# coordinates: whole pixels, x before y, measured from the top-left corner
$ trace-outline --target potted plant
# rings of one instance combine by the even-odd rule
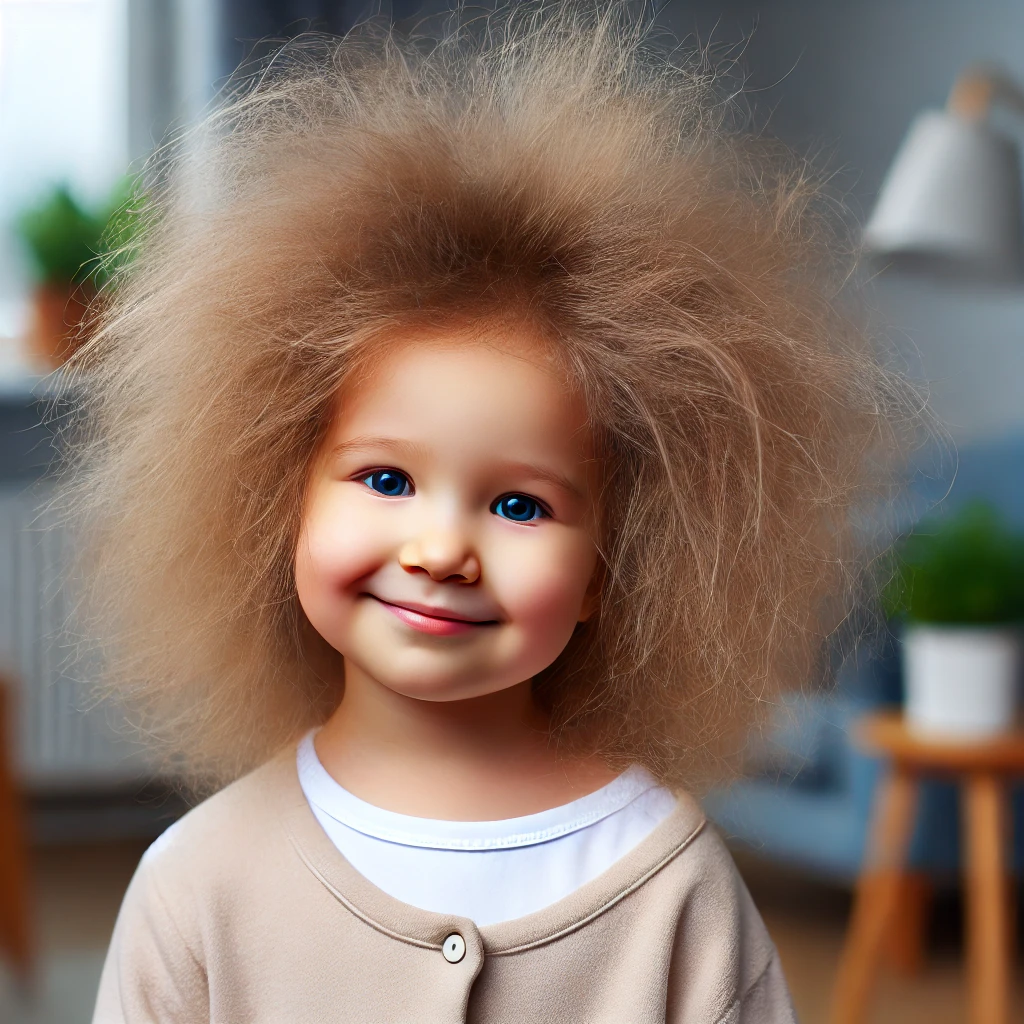
[[[1021,645],[1020,627],[1024,619],[1024,537],[1010,530],[988,504],[974,501],[955,516],[925,520],[895,546],[893,571],[882,595],[887,613],[904,621],[902,642],[907,724],[918,731],[968,739],[994,734],[1009,728],[1015,716]]]
[[[28,255],[35,282],[28,345],[34,360],[46,369],[56,368],[68,357],[84,336],[84,318],[89,305],[96,293],[107,281],[117,261],[117,253],[128,250],[132,231],[135,225],[135,214],[128,201],[134,181],[126,179],[117,186],[109,202],[96,209],[88,209],[80,204],[65,185],[56,186],[44,199],[21,214],[14,225]]]

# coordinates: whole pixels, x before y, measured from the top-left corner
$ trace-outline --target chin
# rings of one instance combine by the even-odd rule
[[[469,699],[483,695],[469,688],[447,685],[425,686],[421,684],[417,685],[410,682],[408,685],[395,685],[388,688],[406,697],[432,703],[446,703]]]
[[[468,678],[446,674],[422,674],[394,676],[378,680],[390,689],[407,697],[434,702],[448,702],[468,699],[506,688],[514,683],[489,680],[482,682],[480,674],[475,674]]]
[[[361,663],[363,671],[382,685],[395,692],[414,699],[436,702],[447,702],[469,699],[498,691],[528,679],[530,675],[520,677],[518,673],[506,671],[496,673],[493,668],[477,665],[459,666],[441,665],[428,658],[424,659],[409,658],[407,664],[395,664],[396,658],[385,665],[376,665],[368,660]]]

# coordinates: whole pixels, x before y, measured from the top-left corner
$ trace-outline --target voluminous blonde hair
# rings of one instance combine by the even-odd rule
[[[802,163],[729,126],[731,112],[697,62],[657,53],[644,26],[611,9],[521,7],[509,16],[453,31],[431,44],[402,41],[372,24],[343,39],[308,38],[288,45],[156,166],[136,257],[99,310],[97,332],[78,358],[84,405],[62,497],[78,531],[76,633],[100,648],[108,686],[129,697],[143,727],[196,776],[225,782],[332,712],[341,697],[342,658],[310,627],[297,600],[292,569],[305,486],[336,397],[349,372],[394,333],[515,320],[550,340],[587,402],[605,474],[599,512],[604,581],[601,609],[534,684],[566,749],[598,751],[615,763],[641,761],[670,783],[689,782],[739,748],[744,728],[779,689],[806,681],[823,637],[844,613],[857,559],[849,515],[877,485],[906,423],[909,388],[882,364],[839,298],[851,266],[820,184]]]

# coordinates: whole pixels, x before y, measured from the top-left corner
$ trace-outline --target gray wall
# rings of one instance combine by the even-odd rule
[[[747,76],[745,100],[758,123],[799,150],[824,155],[846,190],[852,211],[862,219],[870,212],[881,179],[916,111],[943,104],[957,71],[979,60],[998,62],[1024,84],[1024,0],[656,0],[662,23],[689,44],[708,45],[719,58],[735,57]],[[933,407],[957,443],[1024,430],[1024,291],[995,293],[936,287],[882,275],[874,281],[867,296],[883,329],[903,348],[912,373],[930,383]],[[447,8],[446,0],[406,0],[375,3],[359,0],[220,0],[223,36],[237,49],[239,39],[283,29],[293,16],[333,12],[337,17],[370,7],[389,9],[400,16]],[[1024,122],[1001,113],[996,120],[1017,137],[1024,138]],[[471,7],[494,7],[498,0],[486,0]]]
[[[722,50],[746,40],[741,62],[747,71],[747,98],[762,125],[801,151],[825,153],[848,191],[851,206],[866,217],[885,171],[916,111],[942,105],[958,71],[975,61],[996,62],[1024,84],[1024,4],[1018,0],[724,0],[696,3],[670,2],[665,17],[679,36],[692,33]],[[881,320],[907,351],[917,374],[931,382],[933,405],[958,443],[1024,428],[1024,291],[996,293],[932,287],[883,274],[874,282],[871,298]],[[1020,140],[1024,139],[1024,121],[1000,112],[995,121]]]

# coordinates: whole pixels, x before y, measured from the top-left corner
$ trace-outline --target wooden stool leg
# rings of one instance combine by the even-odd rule
[[[26,840],[23,826],[20,802],[14,778],[10,755],[7,707],[7,694],[2,680],[0,680],[0,946],[6,949],[23,981],[29,981],[32,965],[32,954],[28,888],[29,880]]]
[[[880,784],[864,866],[857,884],[853,911],[833,993],[830,1020],[833,1024],[859,1024],[863,1020],[874,975],[886,936],[886,931],[897,905],[903,868],[915,818],[917,795],[917,786],[915,778],[898,766],[893,766]]]
[[[1018,915],[1018,887],[1015,878],[1007,871],[1006,876],[1006,893],[1008,913],[1007,930],[1007,960],[1010,965],[1011,975],[1017,958],[1018,930],[1019,926]],[[1007,836],[1009,838],[1010,826],[1009,809],[1012,805],[1006,803],[1008,817],[1006,822]]]
[[[965,798],[968,994],[970,1024],[1008,1024],[1010,969],[1009,956],[1010,934],[1010,913],[1006,866],[1007,819],[1006,795],[998,778],[983,773],[968,777]]]
[[[886,949],[888,960],[899,974],[908,977],[918,976],[924,966],[926,933],[933,892],[932,880],[922,872],[905,873],[900,884],[896,907],[886,941]]]

